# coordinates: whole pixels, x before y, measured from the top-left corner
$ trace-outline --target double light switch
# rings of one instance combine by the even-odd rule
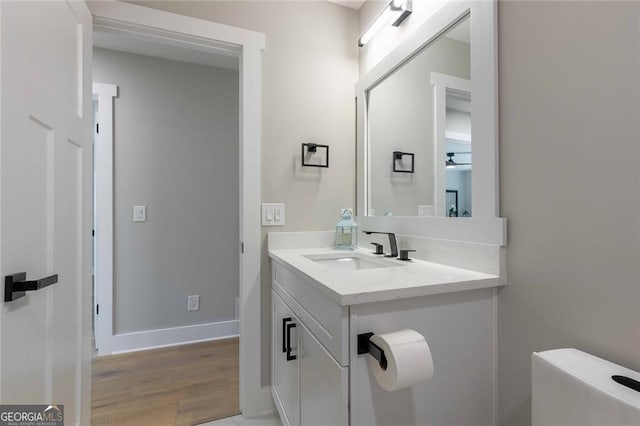
[[[285,226],[285,207],[283,203],[262,203],[262,226]]]

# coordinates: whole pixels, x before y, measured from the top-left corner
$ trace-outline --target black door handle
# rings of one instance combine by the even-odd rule
[[[286,325],[286,357],[287,361],[289,361],[297,359],[297,355],[291,355],[291,351],[292,351],[290,339],[291,339],[291,328],[295,328],[297,324],[293,323],[291,323]]]
[[[287,351],[287,344],[285,339],[286,333],[286,326],[288,321],[292,321],[292,317],[282,318],[282,353],[286,353]]]
[[[24,296],[26,291],[34,291],[51,285],[58,282],[58,275],[56,274],[33,281],[26,281],[26,272],[22,272],[5,276],[5,302],[13,301]]]

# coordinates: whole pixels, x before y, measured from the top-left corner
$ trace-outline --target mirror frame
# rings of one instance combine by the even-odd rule
[[[368,124],[367,117],[368,91],[416,55],[426,46],[434,41],[449,29],[466,17],[470,15],[472,119],[473,149],[472,198],[473,214],[472,218],[448,218],[443,216],[427,217],[411,217],[411,222],[415,224],[417,218],[422,221],[437,220],[437,222],[479,219],[483,222],[488,218],[499,218],[499,186],[498,97],[497,26],[497,2],[493,0],[460,1],[449,0],[394,49],[381,60],[356,84],[357,166],[357,184],[356,189],[357,217],[368,217],[369,191],[368,184],[370,171],[368,165]],[[497,230],[507,225],[495,223],[492,227]],[[490,239],[504,241],[506,235]],[[396,222],[402,217],[395,217],[391,222]]]

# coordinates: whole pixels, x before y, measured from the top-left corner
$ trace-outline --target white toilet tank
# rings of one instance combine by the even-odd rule
[[[640,426],[640,391],[618,383],[611,378],[615,375],[632,379],[629,385],[634,386],[634,381],[640,382],[640,373],[620,366],[576,349],[558,349],[532,354],[532,426]]]

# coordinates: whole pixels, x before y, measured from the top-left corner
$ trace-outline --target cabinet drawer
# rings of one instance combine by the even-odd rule
[[[349,308],[336,303],[314,288],[292,272],[276,262],[272,261],[272,276],[273,288],[283,300],[318,340],[339,363],[344,366],[348,365],[348,330]]]

